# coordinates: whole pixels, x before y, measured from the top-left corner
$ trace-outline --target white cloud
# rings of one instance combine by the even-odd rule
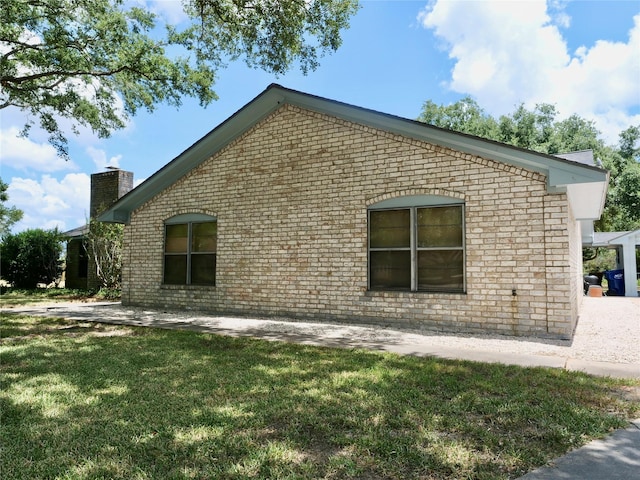
[[[86,152],[93,161],[98,171],[102,171],[107,167],[114,167],[119,168],[119,163],[122,157],[122,155],[113,156],[107,159],[107,155],[104,150],[98,149],[92,146],[86,147]]]
[[[172,24],[177,24],[182,22],[188,20],[188,16],[184,12],[182,0],[151,0],[148,2],[152,11],[162,17],[168,22]]]
[[[635,15],[634,26],[629,33],[629,43],[602,41],[598,41],[591,48],[583,47],[578,49],[568,65],[557,73],[566,81],[553,83],[550,93],[561,108],[578,113],[597,122],[604,134],[615,135],[632,124],[640,124],[640,115],[632,115],[625,113],[640,106],[640,15]]]
[[[617,142],[617,133],[640,121],[640,116],[629,113],[640,107],[640,94],[638,88],[640,76],[640,14],[634,18],[635,23],[626,43],[601,40],[590,46],[583,46],[575,52],[569,52],[566,42],[559,27],[568,28],[571,19],[561,10],[563,3],[532,0],[526,2],[486,1],[478,2],[437,0],[426,7],[417,17],[423,26],[433,30],[454,63],[448,88],[459,93],[472,95],[480,105],[493,115],[509,113],[522,102],[530,109],[538,103],[556,104],[562,118],[575,114],[594,121],[606,140],[611,143]]]
[[[16,126],[12,126],[7,129],[0,130],[0,152],[3,164],[19,170],[33,170],[43,172],[51,172],[69,170],[77,170],[78,167],[73,162],[65,160],[57,156],[56,150],[49,143],[39,143],[29,138],[20,137],[20,131]]]
[[[64,231],[83,225],[88,217],[90,198],[90,175],[73,173],[63,177],[60,181],[48,175],[43,175],[40,181],[24,178],[11,178],[7,192],[10,204],[24,211],[24,218],[11,229],[17,231],[34,228],[50,229],[56,227]]]

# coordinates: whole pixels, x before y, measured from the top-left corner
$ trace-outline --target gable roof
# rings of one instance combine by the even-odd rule
[[[594,166],[595,162],[592,150],[581,150],[583,151],[569,152],[556,154],[556,156],[568,160],[588,165]]]
[[[555,156],[538,153],[474,136],[447,130],[417,121],[399,117],[285,88],[272,83],[266,90],[155,173],[144,182],[121,198],[97,218],[102,222],[129,223],[131,212],[142,205],[241,135],[284,104],[289,104],[363,125],[474,155],[496,160],[510,165],[535,171],[547,175],[549,191],[567,191],[570,199],[581,211],[576,213],[576,219],[598,219],[603,207],[609,173],[599,168]]]
[[[89,225],[85,224],[85,225],[63,232],[63,235],[69,238],[80,238],[86,236],[89,232]]]

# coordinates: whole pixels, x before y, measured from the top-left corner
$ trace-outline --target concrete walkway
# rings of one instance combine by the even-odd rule
[[[168,312],[122,306],[118,303],[62,303],[2,309],[0,311],[46,316],[59,316],[74,320],[173,329],[185,329],[224,335],[257,337],[267,339],[343,348],[364,348],[401,354],[498,363],[532,367],[548,367],[583,371],[590,374],[624,378],[640,378],[640,298],[620,297],[588,298],[584,301],[578,327],[572,342],[493,336],[468,336],[421,332],[404,332],[387,328],[293,321],[285,319],[264,319],[206,315],[195,312]],[[640,418],[626,429],[620,430],[602,440],[595,441],[562,457],[549,466],[538,469],[524,476],[519,480],[640,480]]]
[[[520,337],[456,335],[430,332],[410,332],[372,326],[305,322],[288,319],[265,319],[211,315],[190,311],[173,312],[121,306],[120,302],[84,303],[59,303],[3,309],[7,311],[30,313],[36,315],[60,316],[75,320],[177,329],[186,329],[235,336],[246,336],[316,345],[347,348],[364,348],[401,354],[508,364],[529,367],[549,367],[586,372],[590,374],[620,378],[640,378],[640,298],[620,297],[587,298],[584,301],[580,318],[573,341],[547,340]]]
[[[520,478],[521,480],[640,480],[640,418],[632,423],[629,428],[617,431],[610,436],[602,440],[594,441],[556,460],[551,466],[540,468]]]

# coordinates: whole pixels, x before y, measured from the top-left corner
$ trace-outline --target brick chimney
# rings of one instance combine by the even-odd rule
[[[121,197],[133,189],[133,173],[112,167],[108,167],[107,171],[91,175],[90,217],[94,218],[115,203]]]

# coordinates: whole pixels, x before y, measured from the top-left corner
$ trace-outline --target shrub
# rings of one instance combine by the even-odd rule
[[[122,247],[124,230],[124,226],[120,224],[110,224],[91,219],[89,223],[89,232],[84,241],[86,251],[93,256],[93,260],[96,268],[96,273],[101,285],[101,289],[114,290],[118,290],[120,287],[122,267]]]
[[[56,229],[51,230],[31,229],[15,234],[8,233],[4,235],[0,244],[0,277],[17,288],[36,288],[39,283],[49,284],[59,279],[63,269],[62,255],[63,251],[63,235]]]
[[[107,288],[103,287],[95,294],[95,298],[99,299],[108,300],[119,300],[121,297],[121,290],[117,288]]]

